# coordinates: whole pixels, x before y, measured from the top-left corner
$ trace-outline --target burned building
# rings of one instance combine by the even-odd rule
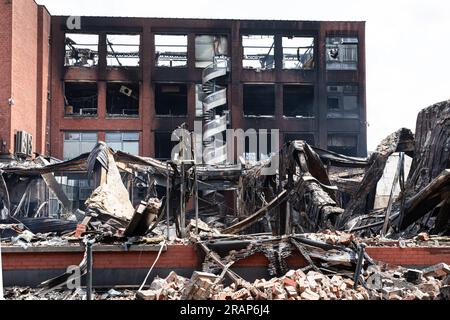
[[[0,93],[2,126],[0,133],[2,155],[20,154],[21,143],[16,143],[17,132],[31,133],[30,151],[67,160],[88,151],[99,141],[105,141],[116,149],[142,156],[163,159],[170,157],[170,134],[183,123],[192,131],[195,121],[204,119],[200,93],[204,70],[219,58],[228,61],[228,72],[216,83],[226,90],[226,101],[215,113],[225,117],[228,129],[280,129],[280,144],[300,139],[320,148],[333,150],[352,156],[367,156],[366,92],[365,83],[365,22],[359,22],[228,20],[140,18],[74,17],[51,16],[44,7],[29,1],[15,1],[1,4],[3,29],[1,65],[5,70]],[[14,60],[10,55],[14,47]]]

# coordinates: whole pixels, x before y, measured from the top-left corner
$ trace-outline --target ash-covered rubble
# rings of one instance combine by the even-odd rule
[[[195,272],[191,279],[184,278],[173,272],[165,279],[156,278],[149,288],[138,292],[136,298],[144,300],[278,300],[448,300],[450,292],[450,280],[448,266],[444,265],[438,265],[422,271],[401,268],[387,269],[377,266],[372,266],[364,273],[365,285],[355,287],[355,283],[351,278],[337,274],[329,275],[314,271],[305,272],[301,270],[290,270],[285,276],[268,280],[264,279],[257,280],[246,288],[234,283],[229,286],[220,285],[220,277],[212,273]]]
[[[32,246],[83,245],[88,241],[100,244],[159,244],[163,243],[196,244],[205,255],[202,273],[194,274],[200,279],[206,278],[214,284],[206,298],[267,299],[284,298],[350,298],[359,300],[377,298],[409,298],[430,299],[445,296],[447,280],[424,275],[414,289],[403,280],[404,271],[368,271],[379,268],[364,251],[363,242],[398,241],[401,246],[420,241],[422,245],[436,245],[447,242],[450,234],[450,191],[449,142],[450,100],[427,108],[419,114],[416,134],[405,128],[387,137],[367,159],[344,156],[311,146],[302,140],[287,143],[278,154],[262,162],[211,166],[187,160],[185,154],[195,154],[193,142],[182,145],[184,154],[172,161],[164,162],[112,150],[104,143],[99,143],[92,152],[64,162],[40,156],[31,161],[0,163],[0,237],[9,245],[27,247]],[[263,253],[269,261],[269,273],[279,278],[251,284],[232,271],[233,264],[256,253]],[[374,210],[374,200],[378,184],[385,171],[387,160],[396,153],[400,159],[393,185],[401,187],[399,196],[392,193],[386,208]],[[86,200],[75,202],[66,195],[70,189],[62,182],[71,174],[82,174],[93,188]],[[171,293],[164,296],[194,298],[193,290],[208,289],[180,279],[171,282]],[[372,275],[385,273],[393,292],[382,292],[364,285]],[[309,264],[308,269],[292,272],[288,270],[286,259],[297,250]],[[240,249],[230,250],[224,255],[218,254],[220,247],[231,243],[237,244]],[[404,156],[412,157],[412,167],[407,177],[404,168]],[[234,284],[221,288],[225,277]],[[278,170],[268,170],[278,163]],[[188,290],[182,288],[190,285],[195,287]],[[292,283],[286,290],[285,281]],[[352,282],[358,289],[351,291]],[[149,291],[166,290],[158,287]],[[149,292],[151,297],[162,295]],[[437,293],[443,286],[444,294]]]

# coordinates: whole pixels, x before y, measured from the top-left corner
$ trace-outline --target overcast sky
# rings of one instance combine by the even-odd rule
[[[422,109],[437,102],[450,99],[450,2],[445,0],[379,0],[375,1],[349,0],[279,0],[275,1],[261,0],[230,1],[196,0],[147,1],[141,0],[36,0],[40,4],[45,4],[52,15],[136,16],[145,17],[247,19],[301,20],[346,20],[367,21],[366,47],[367,53],[367,91],[369,134],[369,149],[373,150],[383,138],[402,127],[414,129],[417,113]]]

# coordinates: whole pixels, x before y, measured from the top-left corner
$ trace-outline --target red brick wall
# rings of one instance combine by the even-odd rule
[[[36,101],[37,86],[36,82],[37,76],[37,29],[38,7],[34,1],[30,0],[13,0],[12,6],[12,95],[16,103],[11,109],[11,136],[10,143],[14,144],[14,132],[24,130],[32,134],[34,138],[34,147],[36,144]]]
[[[48,155],[48,150],[47,145],[49,137],[49,110],[50,112],[48,96],[49,89],[50,49],[49,41],[51,26],[51,17],[45,7],[41,6],[40,5],[38,14],[37,55],[38,62],[37,67],[37,115],[36,124],[37,130],[35,140],[36,138],[36,152],[41,154]]]
[[[392,265],[413,266],[428,266],[443,263],[450,264],[450,248],[412,248],[402,249],[398,247],[369,247],[366,252],[375,260]],[[18,253],[9,253],[3,252],[3,264],[4,270],[54,269],[64,269],[71,265],[78,265],[82,259],[84,253],[63,253],[34,253],[30,252]],[[157,257],[158,252],[94,252],[94,268],[99,269],[144,269],[150,267]],[[163,252],[156,266],[160,268],[174,269],[179,268],[188,268],[195,269],[203,262],[193,246],[168,246],[168,251]],[[267,267],[269,262],[263,254],[256,254],[246,259],[238,262],[232,267]],[[306,266],[307,262],[297,252],[286,260],[291,269],[297,269]]]
[[[12,40],[11,30],[12,24],[12,4],[6,1],[0,1],[0,144],[2,140],[8,144],[4,152],[8,152],[10,145],[10,107],[8,104],[8,100],[11,95],[11,55],[10,51]],[[2,151],[2,145],[0,145],[0,154]]]

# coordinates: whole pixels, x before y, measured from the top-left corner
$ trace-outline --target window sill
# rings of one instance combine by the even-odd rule
[[[256,119],[260,118],[269,119],[274,119],[277,117],[274,115],[244,115],[244,118]]]
[[[169,69],[182,70],[187,70],[188,68],[188,66],[186,65],[184,66],[178,66],[174,67],[164,66],[155,66],[156,69],[161,69],[165,70]]]
[[[187,118],[188,115],[160,115],[156,114],[156,117],[159,118]]]
[[[78,66],[70,65],[66,65],[63,67],[70,69],[78,69],[93,70],[97,69],[98,65],[90,66]]]
[[[273,71],[277,68],[265,69],[257,69],[253,68],[243,67],[243,70],[248,71],[253,71],[258,73],[263,72],[268,72]]]
[[[76,119],[85,118],[94,119],[98,119],[98,115],[69,115],[65,114],[64,117],[64,118],[69,119]]]
[[[138,115],[134,115],[136,116],[130,115],[112,115],[108,114],[106,117],[106,119],[112,120],[119,119],[138,119],[141,117]]]
[[[314,116],[287,116],[283,115],[283,118],[289,120],[313,120],[317,118]]]

